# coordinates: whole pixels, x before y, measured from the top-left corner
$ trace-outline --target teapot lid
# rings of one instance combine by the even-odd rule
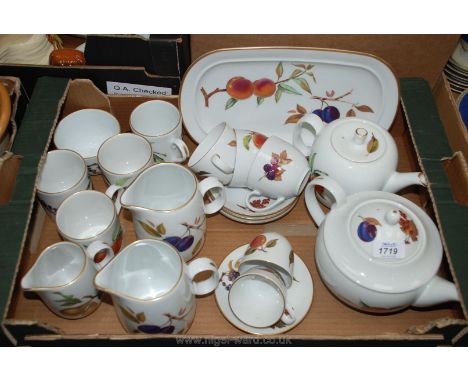
[[[401,196],[381,191],[369,191],[350,195],[343,204],[335,206],[324,221],[324,243],[329,256],[337,268],[353,281],[369,289],[387,293],[402,293],[424,286],[436,273],[442,260],[442,246],[438,230],[433,222],[421,208]]]
[[[367,121],[356,118],[347,118],[335,123],[333,131],[331,135],[331,144],[336,153],[345,159],[353,162],[364,163],[372,162],[378,159],[385,154],[387,146],[387,142],[389,135],[386,131],[371,121]]]

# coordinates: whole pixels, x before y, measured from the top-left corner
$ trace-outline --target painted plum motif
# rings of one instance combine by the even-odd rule
[[[138,220],[139,225],[142,227],[144,231],[154,238],[162,240],[174,246],[179,252],[183,252],[189,250],[194,243],[195,238],[192,234],[191,230],[196,229],[201,229],[205,221],[205,217],[201,216],[196,218],[193,224],[186,223],[179,223],[187,229],[181,236],[165,236],[167,232],[163,223],[157,225],[148,220],[146,222]],[[201,247],[204,238],[200,238],[191,252],[195,255]]]
[[[363,220],[359,225],[357,231],[358,236],[362,241],[366,242],[370,242],[374,240],[377,234],[377,226],[381,226],[380,222],[376,219],[371,217],[363,217],[359,216]]]
[[[286,170],[282,167],[292,162],[292,159],[288,158],[287,150],[284,150],[279,154],[273,152],[270,161],[270,163],[268,163],[263,166],[263,170],[265,174],[261,179],[264,177],[271,181],[282,181],[282,175]]]

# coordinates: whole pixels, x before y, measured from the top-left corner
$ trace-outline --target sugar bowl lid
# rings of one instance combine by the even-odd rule
[[[401,293],[416,289],[426,284],[436,273],[442,260],[442,246],[438,230],[433,222],[421,208],[401,196],[381,191],[359,192],[347,197],[345,202],[332,208],[324,222],[324,244],[333,263],[346,277],[368,289],[386,293]]]
[[[348,118],[334,122],[333,131],[330,138],[332,147],[336,153],[345,159],[353,162],[362,163],[367,163],[372,162],[380,158],[386,153],[390,137],[388,132],[373,122],[357,118]]]

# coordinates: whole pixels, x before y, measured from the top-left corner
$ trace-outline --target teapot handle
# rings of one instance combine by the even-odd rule
[[[327,190],[331,194],[335,200],[335,203],[330,207],[332,208],[345,202],[346,198],[346,194],[342,187],[334,180],[327,176],[322,175],[315,178],[306,186],[305,191],[305,200],[307,208],[312,217],[314,221],[318,226],[322,223],[325,218],[325,214],[321,208],[317,199],[316,193],[315,186],[320,186]]]
[[[320,133],[324,126],[324,124],[320,117],[314,114],[307,114],[302,117],[300,122],[297,125],[294,131],[293,136],[293,145],[306,156],[310,155],[312,151],[312,144],[309,145],[305,143],[302,134],[303,130],[308,130],[314,137],[314,141],[319,133]]]

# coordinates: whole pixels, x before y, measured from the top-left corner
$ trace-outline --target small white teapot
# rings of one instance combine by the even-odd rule
[[[314,220],[319,226],[315,250],[316,264],[321,277],[331,292],[346,303],[360,310],[386,313],[403,309],[409,306],[424,307],[450,301],[459,301],[456,285],[436,275],[442,259],[442,246],[438,230],[433,222],[421,208],[399,195],[380,191],[366,191],[347,196],[335,180],[320,176],[311,181],[305,192],[306,205]],[[314,186],[320,186],[328,190],[333,196],[336,202],[326,216],[319,205],[314,190]]]
[[[303,117],[294,134],[293,143],[302,153],[309,156],[309,163],[313,173],[328,175],[338,182],[348,195],[361,191],[380,190],[394,193],[405,187],[412,185],[428,185],[425,176],[419,172],[413,172],[401,173],[396,171],[398,160],[398,152],[396,144],[392,136],[384,129],[373,122],[358,118],[350,117],[337,120],[325,126],[321,119],[314,114],[310,114]],[[325,192],[318,196],[322,202],[329,207],[332,203],[328,194]],[[304,138],[308,139],[310,143],[306,144]]]

